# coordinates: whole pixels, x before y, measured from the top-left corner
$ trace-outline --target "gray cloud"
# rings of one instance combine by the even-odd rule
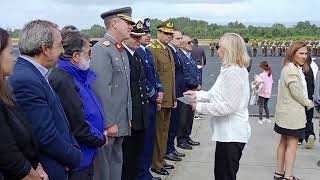
[[[133,1],[127,0],[56,0],[56,2],[59,2],[64,4],[81,5],[89,6],[94,5],[107,5],[109,4],[110,6],[125,5],[129,6],[135,3],[147,2],[150,3],[163,3],[180,4],[197,3],[197,4],[201,3],[212,4],[225,4],[236,3],[244,1],[247,1],[245,0],[156,0],[152,1],[144,0],[137,0]]]

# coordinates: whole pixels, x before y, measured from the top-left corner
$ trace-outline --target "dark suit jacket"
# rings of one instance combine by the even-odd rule
[[[130,67],[130,85],[132,104],[132,129],[137,130],[143,130],[147,128],[148,126],[148,98],[146,88],[146,80],[143,67],[141,63],[141,61],[140,57],[138,57],[136,53],[132,56],[129,51],[126,50],[126,51],[128,55]]]
[[[188,58],[181,49],[179,49],[178,54],[178,55],[180,58],[182,65],[183,63],[185,78],[185,91],[189,90],[193,90],[193,89],[197,88],[200,83],[199,70],[196,65],[194,61],[193,63],[193,60]]]
[[[175,77],[176,93],[176,97],[180,97],[183,96],[183,93],[185,89],[185,75],[184,70],[183,63],[178,55],[178,53],[179,49],[175,49],[178,51],[176,53],[173,48],[169,45],[168,46],[172,53],[175,61]]]
[[[82,154],[79,149],[77,143],[72,134],[66,117],[62,108],[62,106],[59,100],[45,79],[37,68],[32,64],[19,56],[11,77],[10,78],[10,82],[14,92],[17,102],[25,114],[34,132],[40,147],[40,161],[48,175],[50,180],[62,180],[67,179],[67,173],[65,170],[65,166],[66,166],[72,169],[77,167],[80,163],[82,158]]]
[[[191,55],[193,59],[196,63],[198,65],[206,65],[206,57],[204,49],[198,45],[194,45],[192,48],[192,50]]]
[[[19,180],[29,174],[31,168],[36,168],[39,162],[39,150],[38,145],[29,125],[27,123],[22,112],[15,106],[10,106],[6,104],[0,99],[0,143],[1,141],[0,150],[0,170],[3,174],[6,180]],[[1,178],[1,173],[0,174],[0,180]]]

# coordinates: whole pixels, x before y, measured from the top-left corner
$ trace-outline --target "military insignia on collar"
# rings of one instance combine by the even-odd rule
[[[107,48],[110,44],[110,41],[106,41],[102,43],[104,44],[102,45],[105,45]]]
[[[117,42],[115,45],[117,50],[121,52],[125,49],[124,48],[121,44]]]

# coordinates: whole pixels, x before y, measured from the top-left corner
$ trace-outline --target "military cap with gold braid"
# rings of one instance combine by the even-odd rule
[[[132,8],[130,7],[123,7],[125,8],[121,8],[108,11],[101,14],[101,18],[105,20],[106,19],[114,18],[117,17],[122,19],[131,23],[131,25],[134,25],[135,24],[133,20],[132,22],[132,18],[131,16],[132,12]]]
[[[166,21],[162,23],[157,26],[158,31],[169,33],[173,33],[174,29],[174,23],[171,21]]]
[[[131,35],[138,36],[142,36],[146,34],[144,31],[143,24],[140,20],[136,23],[136,24],[132,26]]]
[[[151,24],[151,20],[149,18],[145,18],[144,21],[143,25],[144,27],[144,32],[146,32],[146,33],[151,31],[150,28]]]

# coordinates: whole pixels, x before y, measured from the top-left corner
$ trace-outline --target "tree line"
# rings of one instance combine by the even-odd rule
[[[217,39],[227,32],[234,32],[239,34],[250,39],[265,40],[263,39],[274,40],[320,40],[320,27],[314,24],[309,21],[301,21],[292,27],[288,27],[283,24],[277,23],[273,24],[271,27],[267,27],[251,26],[253,25],[246,26],[242,23],[237,21],[228,23],[227,25],[219,25],[215,23],[209,23],[205,21],[201,20],[193,20],[187,17],[180,17],[176,18],[171,18],[177,28],[193,38],[204,39]],[[81,32],[85,33],[91,38],[100,38],[104,36],[105,32],[105,27],[100,25],[95,24],[89,29],[82,29]],[[151,19],[151,32],[154,38],[157,31],[156,26],[162,22],[161,20],[157,19]],[[18,38],[22,29],[8,29],[8,30],[12,38]]]

